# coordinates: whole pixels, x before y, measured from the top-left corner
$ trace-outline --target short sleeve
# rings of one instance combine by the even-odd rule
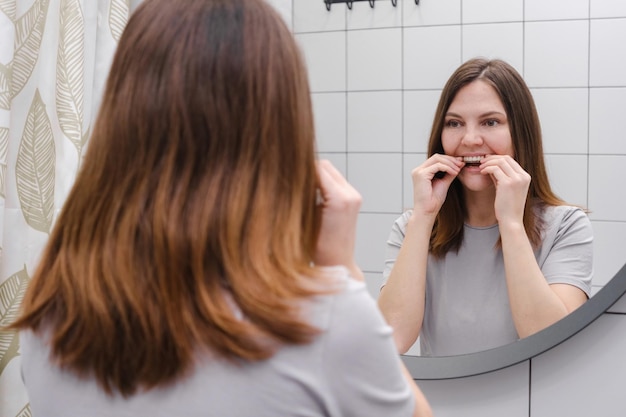
[[[538,259],[540,267],[546,279],[549,284],[561,283],[576,286],[590,296],[593,271],[593,230],[588,216],[580,208],[565,206],[560,206],[553,209],[553,215],[548,217],[549,223],[546,227],[547,231]]]
[[[383,286],[384,286],[389,276],[397,258],[403,242],[406,232],[406,226],[411,215],[412,211],[409,210],[404,213],[398,218],[397,218],[392,226],[389,236],[386,243],[385,256],[385,263],[383,273]]]
[[[411,416],[415,406],[415,399],[411,388],[402,373],[400,356],[397,352],[392,336],[392,329],[386,324],[375,302],[367,291],[364,283],[350,280],[345,291],[335,299],[329,328],[326,334],[323,357],[324,374],[332,392],[336,407],[345,416],[356,415],[353,410],[358,410],[358,417],[398,417]]]

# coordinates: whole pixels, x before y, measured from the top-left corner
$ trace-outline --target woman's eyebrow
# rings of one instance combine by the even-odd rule
[[[502,117],[506,117],[506,114],[499,111],[488,111],[486,112],[478,115],[478,118],[483,118],[496,115]],[[444,117],[453,117],[460,118],[464,117],[459,114],[452,112],[447,112]]]

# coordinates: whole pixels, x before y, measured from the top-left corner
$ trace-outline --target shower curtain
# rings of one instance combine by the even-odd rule
[[[0,326],[8,323],[16,316],[26,287],[61,206],[73,182],[88,140],[115,47],[131,11],[142,0],[0,0]],[[19,339],[16,332],[0,332],[0,417],[24,417],[31,416],[28,399],[21,381]]]

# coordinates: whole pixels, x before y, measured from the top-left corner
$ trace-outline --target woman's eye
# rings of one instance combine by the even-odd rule
[[[494,119],[490,119],[486,121],[485,120],[485,124],[490,127],[494,127],[499,125],[499,121]]]
[[[445,122],[445,127],[449,127],[453,128],[458,127],[461,125],[459,121],[455,120],[449,120]]]

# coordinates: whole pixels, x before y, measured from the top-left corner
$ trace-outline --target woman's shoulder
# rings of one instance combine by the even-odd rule
[[[412,214],[413,209],[409,209],[404,211],[401,215],[397,217],[395,221],[394,220],[393,229],[394,229],[398,231],[403,235],[404,235],[408,222]]]
[[[319,327],[324,328],[328,326],[331,316],[347,309],[353,311],[360,308],[364,305],[370,304],[371,298],[367,289],[366,283],[358,280],[351,276],[348,269],[343,266],[339,265],[337,266],[321,267],[319,271],[323,276],[322,280],[324,288],[319,288],[318,294],[312,297],[309,301],[305,303],[308,307],[309,317],[316,321],[315,325]]]
[[[542,214],[543,220],[549,224],[552,223],[568,223],[580,221],[586,222],[590,222],[587,213],[583,208],[577,206],[566,204],[561,205],[548,205],[542,208]]]
[[[544,240],[551,236],[555,239],[559,239],[564,237],[569,236],[584,240],[591,238],[593,234],[591,222],[586,212],[583,208],[571,205],[559,205],[555,206],[546,206],[543,210],[542,216],[544,232]]]
[[[332,303],[340,302],[345,303],[361,303],[364,301],[369,302],[371,297],[368,291],[366,282],[353,277],[346,267],[339,265],[340,266],[325,267],[321,270],[328,276],[329,287],[331,291],[327,292],[324,297]]]

